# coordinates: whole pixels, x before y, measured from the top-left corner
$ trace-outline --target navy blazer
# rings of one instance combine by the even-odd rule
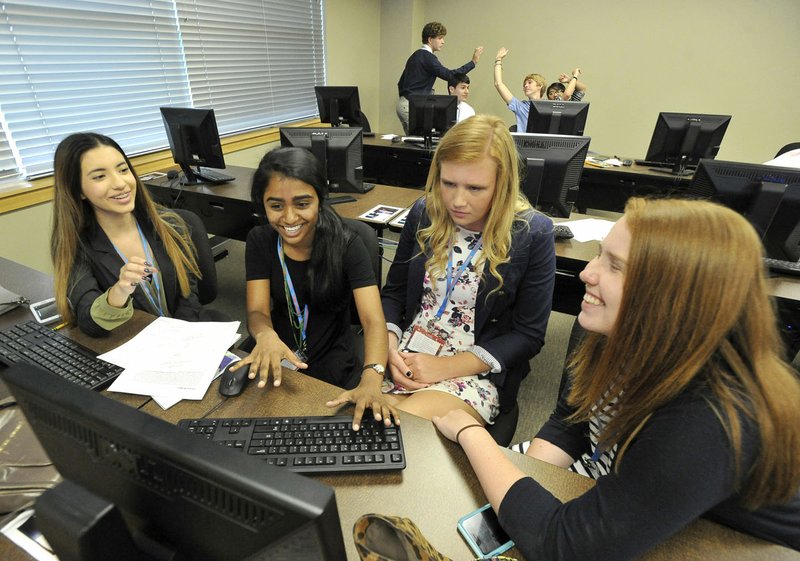
[[[70,275],[68,298],[80,329],[88,335],[96,337],[107,336],[109,332],[98,325],[91,316],[91,308],[94,301],[119,280],[120,271],[124,263],[106,234],[94,220],[82,235],[75,262]],[[181,294],[177,278],[177,272],[151,222],[142,216],[137,216],[138,221],[154,255],[162,279],[169,317],[198,322],[202,307],[198,299],[197,278],[190,274],[191,294],[185,299]],[[151,307],[142,291],[138,289],[133,292],[133,308],[151,312]]]
[[[499,266],[498,271],[503,280],[502,290],[492,293],[500,283],[485,266],[477,294],[475,325],[475,345],[482,347],[500,363],[500,372],[489,374],[490,379],[498,387],[501,411],[508,411],[515,403],[520,383],[529,372],[529,362],[542,348],[552,304],[556,262],[552,220],[540,213],[532,211],[522,214],[514,224],[509,261]],[[402,232],[395,258],[388,273],[386,285],[382,288],[382,304],[387,322],[394,324],[405,330],[419,313],[427,255],[420,253],[416,237],[417,230],[431,224],[425,209],[424,200],[419,200],[411,209]]]

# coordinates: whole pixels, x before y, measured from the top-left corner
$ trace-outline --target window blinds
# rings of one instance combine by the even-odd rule
[[[6,119],[10,136],[30,177],[52,172],[52,155],[59,141],[70,132],[93,130],[113,137],[130,155],[167,147],[159,106],[214,107],[221,134],[317,115],[313,86],[325,83],[322,0],[33,0],[0,2],[0,110]],[[0,140],[0,159],[5,154]]]

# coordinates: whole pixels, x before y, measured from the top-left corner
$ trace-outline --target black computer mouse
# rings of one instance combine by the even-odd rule
[[[220,377],[219,391],[221,395],[231,397],[239,395],[245,388],[249,380],[248,376],[249,370],[249,364],[243,366],[234,371],[230,371],[232,367],[239,364],[239,360],[226,366]]]

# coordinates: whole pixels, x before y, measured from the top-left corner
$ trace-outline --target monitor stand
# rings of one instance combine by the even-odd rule
[[[57,557],[62,561],[106,561],[112,551],[115,561],[163,561],[180,559],[173,550],[161,544],[148,544],[153,550],[144,552],[134,540],[119,510],[111,503],[69,480],[64,480],[58,485],[42,494],[36,502],[36,524],[52,548]]]

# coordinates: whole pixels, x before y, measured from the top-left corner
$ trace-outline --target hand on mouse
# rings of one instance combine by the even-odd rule
[[[231,367],[232,372],[246,364],[250,364],[249,379],[255,379],[258,374],[258,387],[262,388],[266,386],[270,371],[274,378],[273,384],[276,388],[281,384],[282,369],[281,362],[284,358],[301,370],[309,367],[301,360],[280,339],[276,332],[270,328],[266,328],[255,336],[256,344],[250,355],[238,362],[235,367]]]

